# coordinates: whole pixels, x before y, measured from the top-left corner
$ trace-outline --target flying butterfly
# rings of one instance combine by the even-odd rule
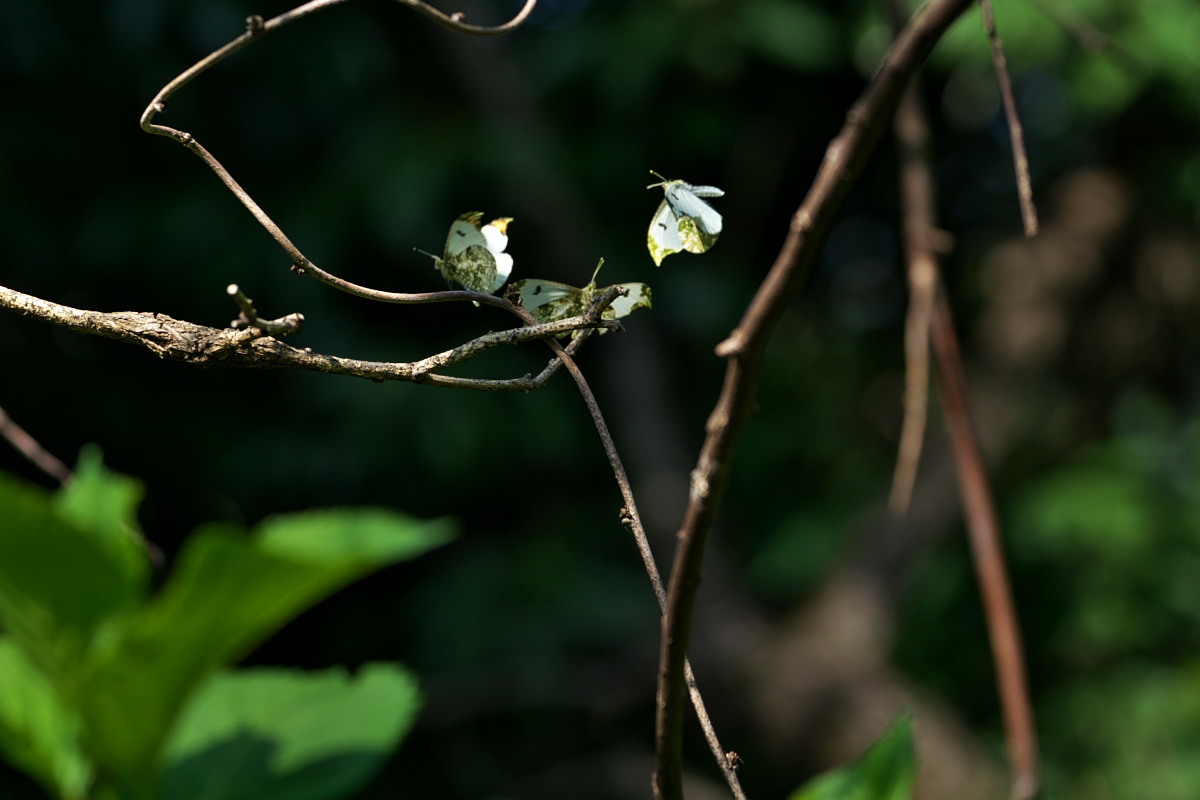
[[[604,262],[601,258],[589,284],[581,289],[553,281],[538,279],[525,279],[514,282],[509,291],[519,295],[522,304],[541,324],[582,314],[597,297],[612,287],[596,288],[596,277]],[[651,306],[651,290],[646,284],[634,282],[616,285],[625,291],[624,296],[618,296],[601,314],[601,318],[610,320],[625,317],[636,309]]]
[[[663,188],[664,198],[656,211],[649,227],[647,243],[650,254],[656,265],[660,266],[663,259],[669,255],[685,250],[697,254],[705,252],[714,245],[722,229],[722,216],[701,198],[712,198],[724,196],[723,190],[712,186],[694,186],[680,180],[668,180],[652,171],[652,175],[661,179],[659,183],[652,184],[646,189]]]
[[[505,283],[512,271],[513,257],[504,252],[508,242],[507,227],[513,220],[507,217],[493,220],[486,225],[482,224],[483,212],[468,212],[459,216],[451,225],[442,258],[425,251],[417,250],[434,259],[435,265],[449,284],[456,283],[469,290],[492,294]]]

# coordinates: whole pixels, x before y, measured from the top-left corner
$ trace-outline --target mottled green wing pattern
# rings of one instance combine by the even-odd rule
[[[692,217],[683,216],[678,218],[678,229],[679,239],[684,250],[697,254],[703,253],[712,247],[718,238],[717,234],[710,234],[705,232]]]
[[[522,306],[528,310],[540,324],[579,315],[585,310],[590,300],[583,289],[552,281],[536,279],[526,279],[514,282],[513,288],[520,296]]]
[[[437,260],[439,268],[447,280],[458,284],[469,290],[487,293],[495,292],[495,284],[498,273],[496,256],[483,244],[471,244],[457,256]]]
[[[581,315],[593,301],[595,297],[611,288],[596,289],[594,281],[581,289],[557,282],[537,279],[525,279],[514,283],[513,288],[519,295],[523,306],[530,312],[539,323],[544,323]],[[651,295],[649,287],[642,283],[628,283],[618,285],[627,292],[624,296],[620,296],[602,312],[601,317],[610,320],[625,317],[635,309],[651,306]]]

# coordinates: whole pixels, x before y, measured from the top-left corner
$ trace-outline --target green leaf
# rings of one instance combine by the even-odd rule
[[[84,699],[84,712],[95,757],[119,780],[143,784],[154,772],[166,736],[188,697],[209,674],[238,659],[303,610],[366,573],[449,541],[449,524],[420,522],[391,512],[369,511],[323,511],[277,518],[265,523],[258,538],[249,538],[229,526],[210,526],[190,536],[177,568],[159,596],[114,637],[114,645],[97,666]]]
[[[312,674],[271,668],[221,673],[207,683],[187,707],[166,750],[166,766],[160,797],[164,800],[314,800],[348,796],[376,772],[410,728],[420,704],[415,679],[396,665],[370,664],[353,677],[340,668]]]
[[[79,741],[80,727],[78,718],[65,706],[51,681],[27,659],[10,637],[2,637],[0,641],[0,737],[0,750],[8,761],[36,778],[53,795],[64,798],[84,798],[92,776],[89,762],[81,750]]]
[[[0,622],[27,653],[61,688],[69,689],[77,679],[100,627],[136,607],[141,595],[142,583],[131,575],[125,563],[95,537],[85,533],[58,516],[47,492],[0,475],[0,566]]]
[[[905,800],[912,796],[916,773],[916,758],[913,744],[911,715],[904,714],[860,758],[850,764],[819,776],[790,796],[789,800]]]
[[[409,559],[450,541],[453,534],[449,520],[422,522],[386,509],[358,508],[320,510],[268,518],[256,530],[263,549],[281,556],[316,562],[334,560],[363,565],[392,562]]]
[[[92,444],[83,449],[72,481],[55,496],[55,506],[60,516],[72,523],[81,531],[91,534],[118,559],[133,579],[145,581],[149,565],[141,533],[137,524],[136,511],[144,495],[144,488],[139,480],[109,471],[104,465],[100,449]]]

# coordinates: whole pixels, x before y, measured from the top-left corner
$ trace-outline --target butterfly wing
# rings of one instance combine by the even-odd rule
[[[528,310],[541,324],[578,315],[586,308],[587,301],[583,289],[552,281],[537,279],[525,279],[514,282],[513,289],[519,294],[522,306]]]
[[[445,246],[443,260],[449,260],[461,254],[470,247],[478,245],[486,246],[487,242],[485,236],[481,231],[483,212],[468,212],[458,216],[452,224],[448,234]]]
[[[468,290],[489,293],[498,287],[496,281],[500,271],[496,256],[484,245],[472,245],[456,256],[443,259],[442,264],[443,273],[451,280]],[[503,253],[507,259],[507,269],[511,272],[512,262],[510,257]]]
[[[614,301],[602,314],[602,318],[609,319],[618,319],[627,316],[638,308],[651,308],[651,294],[650,287],[643,283],[625,283],[617,285],[627,293],[623,296],[618,296]],[[602,292],[607,290],[598,290]]]
[[[663,259],[667,256],[684,249],[679,233],[679,221],[669,203],[664,199],[660,204],[652,219],[648,232],[647,244],[649,252],[656,265],[660,266]]]
[[[495,260],[495,271],[489,292],[493,293],[502,287],[512,273],[513,265],[513,256],[504,252],[508,242],[507,227],[513,220],[512,218],[499,218],[482,227],[481,233],[485,240],[488,250],[492,253]]]
[[[682,181],[674,181],[664,187],[665,198],[677,217],[687,217],[693,219],[700,231],[715,238],[722,230],[722,216],[701,198],[723,196],[724,192],[718,188],[709,186],[694,187]]]

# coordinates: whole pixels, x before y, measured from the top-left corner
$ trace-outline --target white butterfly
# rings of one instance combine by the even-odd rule
[[[510,292],[518,293],[522,304],[541,324],[582,314],[590,305],[594,298],[613,287],[596,288],[596,277],[604,262],[601,258],[588,286],[578,288],[552,281],[537,279],[524,279],[513,283]],[[636,309],[651,306],[651,290],[645,283],[625,283],[617,285],[627,293],[623,296],[619,296],[601,314],[602,319],[618,319],[626,316]]]
[[[434,258],[435,266],[449,283],[456,283],[469,290],[487,293],[493,293],[505,283],[512,271],[513,259],[511,255],[504,252],[508,242],[507,227],[513,218],[497,218],[486,225],[482,225],[483,212],[470,212],[460,215],[452,224],[445,244],[444,255],[440,258],[425,251],[419,251]]]
[[[657,173],[650,173],[663,180],[646,188],[650,189],[660,187],[664,189],[664,199],[659,206],[650,224],[647,241],[650,254],[658,267],[666,256],[685,250],[694,253],[703,253],[713,246],[722,229],[722,216],[701,198],[721,197],[725,192],[713,186],[694,186],[680,180],[668,181]]]

